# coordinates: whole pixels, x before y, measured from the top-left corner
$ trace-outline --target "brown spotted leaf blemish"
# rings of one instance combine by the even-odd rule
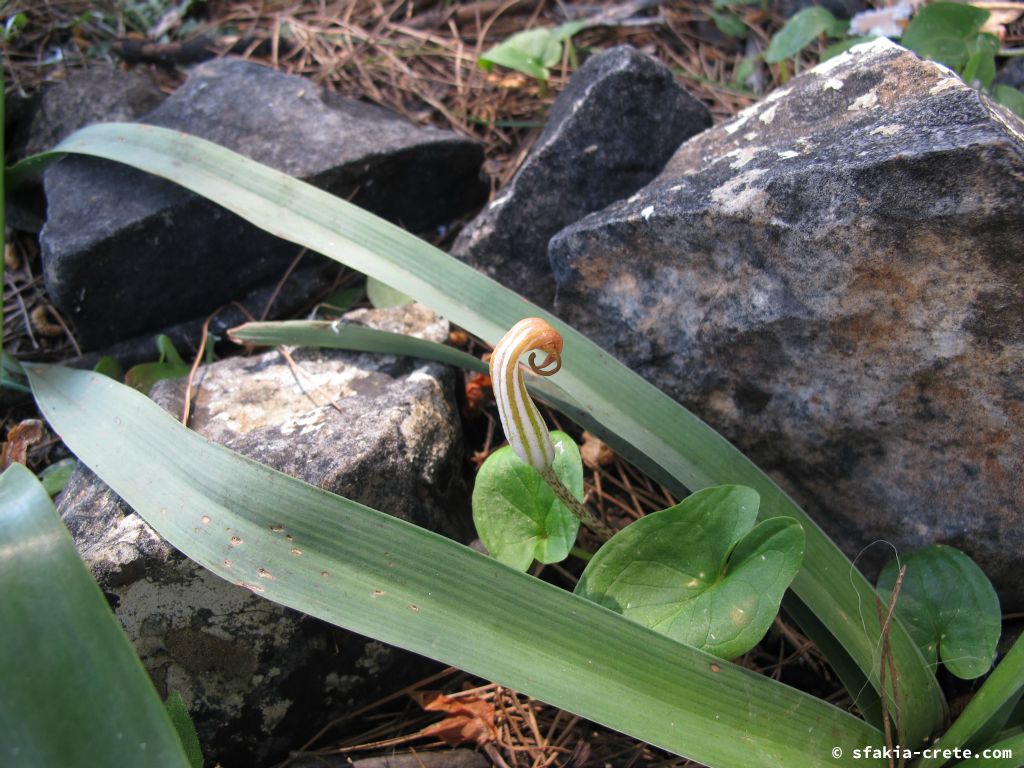
[[[414,604],[409,604],[408,608],[412,611],[415,612],[419,612],[419,607]]]
[[[374,597],[378,597],[382,596],[386,594],[384,590],[380,589],[375,589],[371,592]]]
[[[242,539],[237,536],[232,536],[230,539],[230,545],[234,547],[238,546],[242,543]]]
[[[293,548],[290,550],[292,555],[298,556],[302,555],[302,550],[301,550],[297,548]]]
[[[238,585],[246,588],[256,593],[261,593],[266,590],[261,586],[242,581],[239,581]]]
[[[260,568],[258,571],[258,576],[264,579],[273,580],[274,576],[265,568]]]

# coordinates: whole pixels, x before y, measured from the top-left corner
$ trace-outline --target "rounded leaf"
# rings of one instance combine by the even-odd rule
[[[493,453],[482,465],[477,476],[472,496],[473,517],[478,535],[494,558],[524,572],[535,559],[543,563],[559,562],[567,557],[578,533],[579,521],[572,512],[563,505],[537,471],[517,457],[510,447],[506,446]],[[581,458],[575,442],[565,433],[556,431],[551,433],[555,456],[552,469],[578,500],[583,498],[583,475]]]
[[[798,521],[783,517],[769,519],[754,527],[760,498],[754,490],[743,486],[719,486],[698,491],[676,506],[645,517],[624,529],[603,546],[589,563],[575,591],[654,630],[724,658],[733,658],[749,650],[762,638],[777,613],[783,593],[797,573],[803,556],[804,535]]]
[[[963,679],[973,679],[987,672],[992,664],[1001,630],[1001,616],[998,598],[988,578],[972,559],[956,548],[944,545],[935,545],[913,552],[901,560],[907,569],[896,603],[895,612],[927,660],[934,665],[940,659],[951,673]],[[878,589],[884,601],[888,603],[901,562],[892,559],[883,569],[878,580]]]

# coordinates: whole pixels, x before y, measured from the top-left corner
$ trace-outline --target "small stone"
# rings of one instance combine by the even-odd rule
[[[620,202],[563,230],[551,240],[550,254],[559,286],[558,313],[639,373],[705,419],[780,481],[851,557],[870,572],[893,555],[890,546],[865,547],[881,539],[904,553],[931,543],[948,543],[966,551],[994,581],[1007,611],[1024,608],[1024,585],[1019,578],[1024,550],[1024,267],[1019,248],[1024,229],[1024,123],[971,88],[952,72],[882,39],[828,60],[727,122],[687,142],[635,202]]]
[[[619,46],[591,57],[573,76],[553,105],[546,128],[515,177],[460,235],[451,253],[541,306],[550,307],[555,294],[547,253],[548,239],[563,227],[617,200],[628,196],[654,178],[681,142],[711,125],[710,114],[703,105],[684,91],[664,65],[628,46]]]
[[[47,291],[65,317],[73,321],[83,347],[93,349],[202,315],[257,286],[278,280],[301,249],[258,229],[234,214],[170,182],[114,162],[72,155],[49,169],[44,177],[49,216],[40,236]],[[420,128],[379,107],[335,96],[308,80],[243,60],[221,59],[198,65],[180,89],[141,121],[205,138],[315,185],[416,232],[441,226],[479,203],[484,190],[478,175],[483,150],[474,142],[434,128]]]

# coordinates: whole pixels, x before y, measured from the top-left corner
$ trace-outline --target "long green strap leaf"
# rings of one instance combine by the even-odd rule
[[[452,664],[672,751],[714,766],[835,766],[830,749],[881,743],[881,733],[862,721],[819,700],[659,635],[595,604],[509,568],[451,540],[308,485],[212,444],[185,428],[146,397],[97,373],[28,365],[30,380],[43,414],[69,447],[170,543],[218,575],[274,601],[347,628]]]
[[[746,457],[708,426],[559,319],[414,236],[345,201],[217,145],[176,131],[146,125],[109,123],[86,127],[66,139],[50,154],[79,153],[122,162],[173,181],[220,204],[267,231],[344,263],[404,292],[493,344],[517,321],[530,315],[544,318],[562,334],[566,346],[558,385],[595,420],[628,442],[662,469],[657,478],[677,494],[719,484],[743,484],[754,488],[761,494],[761,518],[788,515],[799,519],[807,536],[804,566],[791,588],[839,641],[877,689],[881,630],[874,609],[875,591],[836,546],[792,500]],[[905,744],[920,744],[945,716],[945,703],[936,680],[902,626],[894,622],[889,636],[899,684]],[[37,156],[10,170],[12,182],[46,160]]]
[[[151,766],[155,768],[190,768],[181,744],[147,674],[95,582],[80,559],[70,535],[61,522],[47,493],[32,473],[20,464],[11,465],[0,477],[0,683],[0,764],[8,768],[94,768],[98,766]]]
[[[354,351],[401,355],[430,360],[481,372],[487,372],[487,364],[471,355],[456,348],[419,338],[337,321],[301,320],[268,322],[249,322],[231,329],[227,333],[233,341],[257,345],[280,346],[303,346],[341,349]]]

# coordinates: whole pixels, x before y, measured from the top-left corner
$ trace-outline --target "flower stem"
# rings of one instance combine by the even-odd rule
[[[608,540],[614,535],[615,531],[601,520],[573,495],[569,488],[565,486],[555,473],[552,467],[546,467],[539,472],[560,501],[585,525],[603,540]]]

